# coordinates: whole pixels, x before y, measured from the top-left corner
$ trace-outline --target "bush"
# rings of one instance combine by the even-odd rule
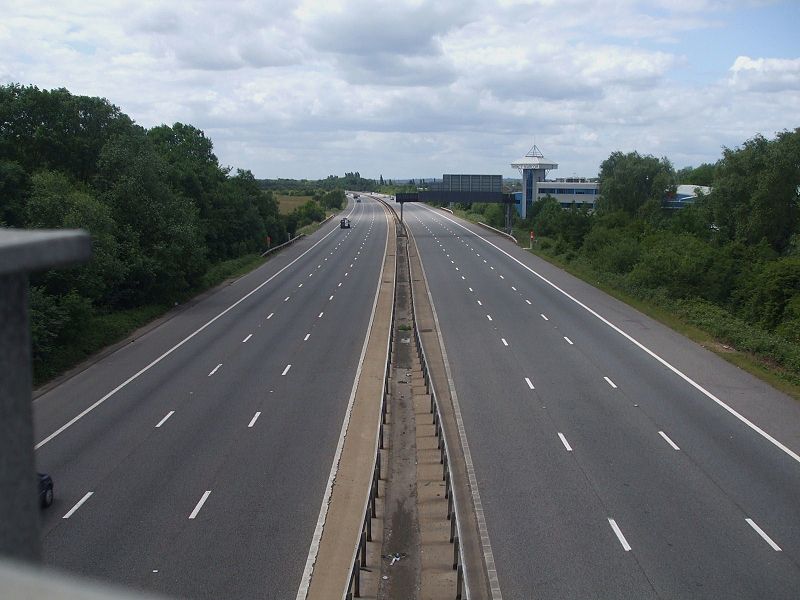
[[[595,268],[603,272],[624,274],[631,271],[639,259],[639,243],[637,239],[624,230],[610,229],[603,227],[595,227],[585,236],[582,248],[582,253]]]
[[[640,258],[629,275],[632,283],[651,288],[663,287],[675,298],[697,297],[722,303],[729,297],[733,284],[734,274],[734,265],[726,253],[688,234],[674,235],[665,231],[645,237],[641,243]]]

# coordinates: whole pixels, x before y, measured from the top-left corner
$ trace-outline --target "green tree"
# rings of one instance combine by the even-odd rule
[[[196,284],[206,267],[205,252],[197,207],[191,201],[173,192],[167,182],[166,166],[143,131],[136,129],[125,135],[111,139],[103,148],[98,164],[97,188],[104,203],[110,207],[117,226],[122,259],[129,273],[115,300],[119,305],[132,306],[147,302],[170,301]]]
[[[82,181],[88,181],[96,174],[97,162],[101,149],[110,138],[128,131],[133,125],[130,118],[105,99],[73,95],[65,89],[41,90],[35,87],[11,84],[0,87],[0,159],[17,161],[28,173],[43,169],[61,170]]]
[[[19,162],[8,160],[0,160],[0,199],[0,226],[24,227],[24,216],[25,198],[28,187],[28,174]]]
[[[192,200],[200,210],[201,219],[205,222],[209,217],[213,203],[213,198],[226,178],[227,171],[220,168],[217,158],[213,152],[213,144],[202,131],[190,125],[176,123],[172,126],[162,125],[148,130],[147,135],[152,142],[155,149],[167,164],[166,175],[173,190]]]
[[[616,150],[600,166],[600,198],[597,208],[602,211],[622,210],[633,216],[650,200],[660,206],[664,198],[675,190],[675,172],[668,158],[658,159],[649,155],[642,156],[637,152],[623,153]]]
[[[33,228],[82,228],[90,233],[92,240],[92,260],[80,267],[68,270],[53,270],[34,277],[51,294],[64,294],[74,291],[94,302],[107,303],[112,292],[125,278],[125,267],[119,257],[119,250],[116,237],[116,228],[111,209],[100,201],[89,191],[73,184],[65,174],[52,171],[40,171],[31,178],[31,192],[26,208],[26,226]]]
[[[745,142],[741,148],[724,150],[723,158],[717,166],[715,184],[706,201],[714,226],[724,240],[738,240],[748,243],[755,243],[765,238],[776,251],[783,252],[789,248],[792,237],[800,231],[800,197],[797,192],[800,179],[800,128],[791,132],[783,131],[772,142],[759,135]]]
[[[696,167],[685,167],[676,171],[676,182],[679,184],[691,184],[701,186],[713,186],[716,164],[704,163]]]
[[[723,304],[732,291],[736,273],[734,263],[729,253],[689,234],[676,235],[662,231],[643,238],[640,247],[640,257],[630,274],[631,281],[638,285],[652,289],[662,288],[672,297],[696,297]]]
[[[781,258],[777,260],[763,263],[760,271],[750,278],[742,294],[745,301],[743,313],[750,320],[756,322],[764,328],[772,331],[786,321],[794,321],[800,317],[800,257],[791,256]]]

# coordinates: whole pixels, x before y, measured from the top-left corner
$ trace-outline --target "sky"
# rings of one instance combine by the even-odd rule
[[[124,1],[104,0],[0,0],[0,84],[17,83],[48,89],[64,87],[74,94],[105,97],[144,127],[182,122],[201,128],[212,141],[221,165],[251,170],[257,178],[320,178],[356,170],[366,177],[402,178],[441,177],[441,173],[487,173],[519,176],[509,165],[536,144],[548,159],[560,165],[550,176],[596,176],[601,162],[616,150],[668,157],[677,168],[718,160],[724,147],[735,148],[758,133],[770,138],[780,131],[800,127],[800,0],[324,0],[293,1],[259,0]]]

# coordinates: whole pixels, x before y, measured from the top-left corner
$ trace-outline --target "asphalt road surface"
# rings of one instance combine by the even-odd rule
[[[299,585],[351,390],[379,279],[387,233],[385,213],[375,200],[349,204],[353,229],[339,229],[338,219],[287,249],[260,268],[210,296],[34,401],[38,469],[53,475],[56,503],[43,513],[44,554],[46,563],[74,572],[182,598],[294,598]]]
[[[792,598],[800,598],[800,442],[800,413],[796,403],[691,342],[520,249],[502,237],[425,206],[407,204],[404,215],[417,242],[435,304],[471,451],[503,598]],[[614,328],[627,332],[638,344]]]

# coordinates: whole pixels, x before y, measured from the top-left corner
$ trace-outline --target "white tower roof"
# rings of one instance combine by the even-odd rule
[[[546,159],[535,144],[524,157],[511,163],[511,166],[521,171],[528,169],[537,169],[550,170],[558,168],[558,164],[550,161]]]

